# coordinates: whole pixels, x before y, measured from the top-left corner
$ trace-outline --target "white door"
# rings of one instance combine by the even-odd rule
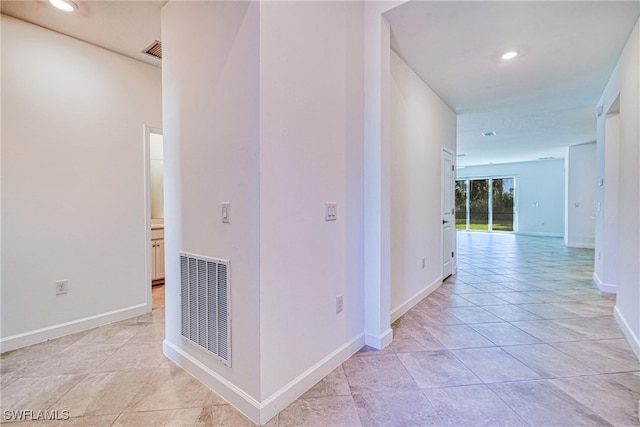
[[[453,263],[454,251],[453,246],[455,229],[454,224],[454,185],[455,179],[453,159],[453,154],[447,150],[443,150],[442,163],[442,236],[443,266],[442,275],[443,279],[449,277],[453,272]]]

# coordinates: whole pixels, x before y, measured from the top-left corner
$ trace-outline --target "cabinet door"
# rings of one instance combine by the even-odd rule
[[[151,264],[152,282],[160,279],[164,279],[164,239],[152,239],[151,242]]]
[[[165,275],[165,262],[164,243],[164,239],[156,240],[155,256],[156,264],[157,269],[156,270],[157,279],[164,279]]]
[[[158,279],[158,275],[157,273],[158,269],[157,248],[157,240],[151,240],[151,266],[152,280],[156,280]]]

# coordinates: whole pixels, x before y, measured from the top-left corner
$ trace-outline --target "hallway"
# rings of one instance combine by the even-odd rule
[[[561,239],[498,234],[458,232],[458,273],[394,324],[394,342],[382,351],[364,348],[269,422],[268,426],[436,425],[440,426],[511,425],[551,426],[586,425],[639,425],[637,407],[640,396],[640,365],[612,317],[615,296],[600,293],[592,286],[593,251],[566,248]],[[160,426],[252,425],[240,413],[162,355],[161,344],[164,331],[164,288],[154,288],[154,310],[151,314],[3,354],[1,359],[3,423],[6,419],[5,410],[69,410],[70,421],[31,422],[40,426]]]

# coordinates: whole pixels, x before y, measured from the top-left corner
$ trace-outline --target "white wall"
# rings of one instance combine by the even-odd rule
[[[260,8],[260,200],[261,367],[262,371],[261,396],[264,400],[295,380],[336,351],[352,346],[349,355],[363,344],[363,224],[363,168],[362,164],[363,74],[362,4],[353,2],[263,2]],[[338,221],[326,222],[324,216],[325,202],[337,202]],[[336,315],[335,300],[338,295],[344,295],[344,311]]]
[[[596,195],[597,181],[596,158],[596,143],[568,146],[565,161],[565,234],[564,238],[566,246],[581,248],[595,248]]]
[[[390,172],[391,156],[390,128],[391,118],[390,79],[391,34],[389,24],[383,17],[383,13],[404,2],[405,1],[386,1],[364,2],[364,174],[364,271],[365,305],[365,340],[367,345],[380,349],[391,342],[393,333],[390,324],[390,275],[391,258],[390,253]]]
[[[601,291],[616,293],[617,288],[618,258],[618,209],[620,188],[618,171],[620,143],[620,132],[619,99],[617,99],[606,114],[604,122],[600,123],[598,129],[596,168],[597,185],[596,190],[596,220],[594,281]]]
[[[442,183],[442,147],[455,151],[456,137],[456,115],[415,73],[393,50],[391,56],[391,252],[391,301],[392,319],[399,317],[431,290],[435,289],[442,281],[442,247],[441,243],[442,223],[441,191]],[[424,269],[421,262],[424,257],[426,262]]]
[[[163,144],[163,138],[162,134],[149,132],[150,174],[150,202],[151,224],[163,224],[164,214],[164,167]]]
[[[231,260],[232,316],[232,367],[227,367],[201,352],[192,349],[180,339],[180,280],[177,262],[167,261],[167,335],[164,352],[256,421],[265,422],[354,353],[364,344],[363,233],[363,72],[362,3],[349,2],[170,2],[162,9],[163,47],[165,169],[167,178],[165,212],[167,259],[175,259],[179,250]],[[220,223],[220,202],[231,201],[231,224]],[[325,202],[337,202],[337,221],[325,222]],[[344,312],[336,314],[336,296],[344,297]]]
[[[515,176],[516,182],[517,232],[521,234],[562,237],[564,233],[564,210],[565,192],[564,159],[502,164],[477,166],[469,166],[457,169],[457,179],[464,179],[477,177],[481,178],[490,176],[501,177]]]
[[[640,115],[640,20],[636,25],[627,43],[598,104],[603,106],[603,111],[607,113],[619,98],[619,161],[617,166],[619,187],[618,197],[617,234],[617,281],[616,285],[617,295],[615,313],[617,320],[639,358],[640,358],[640,262],[640,176],[640,148],[640,123],[638,119]],[[606,145],[605,139],[607,115],[603,114],[598,119],[598,145]],[[605,259],[612,249],[605,239],[597,239],[596,244],[596,254],[601,253]],[[603,192],[598,194],[599,200],[606,210],[610,183],[605,179]],[[598,227],[606,227],[605,216],[598,215]],[[605,159],[598,162],[601,167],[610,165]],[[610,171],[601,169],[599,179]]]
[[[255,415],[260,397],[260,339],[259,192],[259,27],[259,6],[257,2],[170,2],[162,10],[165,191],[166,305],[166,330],[165,353],[250,415]],[[232,332],[232,368],[228,367],[182,341],[180,334],[180,276],[178,256],[181,251],[230,261]],[[221,223],[221,202],[230,202],[230,224]]]
[[[145,224],[145,161],[143,124],[161,128],[161,73],[160,69],[39,27],[2,15],[2,291],[2,351],[149,311],[148,286],[145,280],[147,243]],[[54,282],[63,279],[70,281],[68,295],[55,297]]]

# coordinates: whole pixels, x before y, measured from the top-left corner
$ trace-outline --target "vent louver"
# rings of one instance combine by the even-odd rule
[[[231,367],[231,323],[230,300],[229,261],[207,258],[181,252],[180,257],[181,285],[181,333],[185,339],[212,354],[226,365]]]
[[[162,46],[160,41],[156,40],[149,46],[144,50],[141,52],[150,55],[159,59],[162,59]]]

